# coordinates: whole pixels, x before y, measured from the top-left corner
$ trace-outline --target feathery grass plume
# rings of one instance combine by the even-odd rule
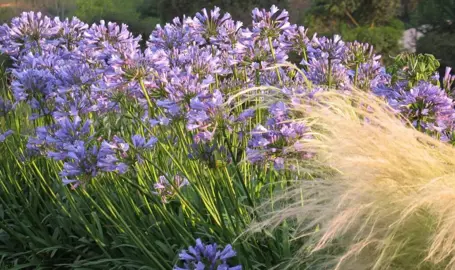
[[[253,230],[268,228],[287,222],[297,224],[296,239],[305,239],[303,246],[288,267],[294,269],[455,269],[455,150],[451,145],[443,143],[405,125],[404,120],[397,116],[383,101],[365,92],[353,90],[352,95],[339,94],[333,91],[317,94],[317,104],[302,105],[296,109],[304,112],[311,121],[311,129],[317,132],[312,140],[301,141],[301,149],[311,149],[317,153],[315,158],[316,166],[332,168],[338,173],[327,174],[317,180],[304,180],[289,190],[279,199],[262,206],[264,222],[253,224]]]

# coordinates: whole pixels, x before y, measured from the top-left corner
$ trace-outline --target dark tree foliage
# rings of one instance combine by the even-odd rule
[[[288,0],[145,0],[144,2],[146,7],[143,11],[145,14],[158,15],[163,23],[171,21],[174,17],[180,17],[185,14],[186,15],[192,16],[197,12],[204,8],[211,9],[215,6],[220,7],[223,11],[228,12],[237,20],[240,20],[246,23],[246,22],[250,21],[251,10],[256,7],[263,8],[270,8],[270,6],[275,5],[281,8],[286,8]]]
[[[404,30],[404,25],[396,18],[400,12],[400,0],[313,0],[313,4],[310,10],[306,14],[303,20],[303,24],[309,28],[312,33],[316,32],[321,35],[326,35],[341,34],[344,40],[351,41],[356,40],[372,44],[375,48],[376,52],[382,54],[384,62],[390,60],[389,56],[396,55],[400,50],[398,41],[401,37]]]
[[[416,26],[429,25],[432,27],[425,29],[429,31],[448,32],[455,33],[455,0],[421,0],[418,6],[414,15],[414,23]]]
[[[395,18],[399,11],[400,4],[400,0],[314,0],[312,9],[309,14],[326,18],[331,18],[331,20],[339,20],[356,26],[365,25],[373,25],[388,23],[391,19]]]
[[[413,24],[420,29],[424,33],[424,37],[420,38],[417,42],[417,52],[433,54],[441,63],[440,73],[443,74],[446,66],[455,67],[455,0],[421,0],[413,16]]]

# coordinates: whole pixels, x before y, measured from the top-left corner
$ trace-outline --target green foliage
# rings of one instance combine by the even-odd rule
[[[150,16],[149,14],[141,14],[145,7],[149,7],[144,0],[133,0],[129,1],[117,0],[77,0],[77,5],[76,16],[82,20],[90,23],[98,21],[102,19],[106,21],[111,21],[128,24],[130,28],[130,30],[137,34],[141,34],[146,38],[159,22],[159,17]]]
[[[414,54],[402,53],[394,58],[394,63],[388,68],[388,72],[392,75],[392,83],[401,80],[408,80],[408,87],[409,89],[413,87],[420,81],[429,81],[439,86],[439,81],[433,77],[437,71],[440,66],[439,62],[433,55],[427,54]]]
[[[0,23],[9,22],[16,14],[14,9],[10,7],[3,7],[5,8],[0,8]]]
[[[442,66],[446,66],[455,67],[455,35],[449,32],[440,32],[434,31],[432,32],[426,33],[424,37],[420,38],[417,42],[417,51],[420,53],[429,53],[434,54],[436,58],[440,60]]]
[[[299,245],[298,241],[291,242],[292,229],[284,226],[273,232],[263,232],[245,239],[242,234],[256,216],[255,207],[265,200],[273,199],[274,191],[285,189],[288,183],[282,179],[292,179],[289,173],[276,171],[268,167],[256,167],[246,162],[209,162],[187,158],[193,151],[189,146],[192,136],[181,121],[172,122],[168,129],[155,131],[159,142],[152,151],[141,156],[143,161],[130,164],[135,168],[128,174],[105,173],[76,189],[62,185],[59,173],[63,164],[44,157],[31,156],[26,152],[27,134],[37,126],[43,126],[45,119],[30,120],[31,108],[24,104],[20,104],[17,108],[0,119],[0,131],[13,129],[15,133],[0,144],[0,180],[0,266],[30,269],[158,269],[169,270],[177,262],[179,250],[194,244],[194,239],[198,238],[223,245],[232,243],[238,254],[236,263],[241,263],[245,269],[269,269],[285,260],[290,259]],[[118,100],[125,114],[113,113],[103,121],[95,115],[89,116],[92,121],[102,121],[102,130],[115,132],[125,138],[149,132],[149,128],[139,117],[140,105],[120,94]],[[182,189],[176,188],[165,203],[156,193],[154,186],[162,175],[170,178],[177,175],[187,178],[190,184]],[[236,130],[229,137],[225,134],[216,138],[219,145],[226,145],[233,157],[245,158],[245,145],[232,147],[239,144],[240,138]],[[5,88],[0,95],[8,99],[11,95],[10,88]]]
[[[307,26],[313,33],[316,32],[321,35],[330,36],[334,34],[341,34],[346,41],[355,41],[366,42],[374,46],[375,52],[383,55],[383,61],[387,63],[390,62],[389,57],[397,54],[400,50],[399,41],[404,30],[404,24],[396,18],[398,11],[399,1],[395,0],[382,0],[378,1],[360,0],[315,0],[312,6],[303,19],[303,24]]]
[[[312,10],[309,12],[319,17],[338,19],[350,24],[358,26],[365,24],[371,25],[387,23],[392,19],[396,17],[400,1],[398,0],[377,0],[373,1],[369,0],[316,0],[313,4]]]
[[[436,30],[444,32],[453,32],[454,30],[453,23],[455,23],[455,0],[421,0],[418,5],[416,10],[413,15],[413,24],[416,26],[427,25],[431,25],[432,30]]]
[[[421,0],[417,8],[412,17],[412,24],[425,34],[425,35],[417,41],[417,53],[429,53],[434,55],[441,61],[442,69],[446,66],[455,66],[455,30],[454,26],[455,20],[455,0]]]
[[[251,10],[256,7],[261,8],[269,8],[273,5],[276,5],[280,8],[286,8],[288,1],[284,0],[210,0],[157,0],[157,3],[149,5],[149,7],[154,13],[157,8],[162,23],[169,22],[175,17],[180,17],[185,14],[187,15],[196,13],[197,12],[204,8],[211,9],[215,6],[220,7],[223,11],[228,12],[237,20],[245,22],[251,22]]]

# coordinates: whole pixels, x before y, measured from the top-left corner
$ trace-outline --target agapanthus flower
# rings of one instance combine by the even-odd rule
[[[243,55],[242,64],[247,65],[255,69],[262,69],[275,64],[281,64],[285,63],[288,58],[287,52],[281,49],[276,45],[280,42],[275,40],[271,42],[273,47],[271,47],[268,41],[260,39],[243,39],[240,41],[243,47],[237,47],[234,49],[236,53],[240,53],[240,55]],[[271,52],[273,48],[274,53]]]
[[[164,87],[170,99],[178,103],[187,102],[198,95],[208,93],[209,88],[213,80],[209,79],[210,80],[202,80],[196,75],[190,73],[184,72],[179,69],[174,69],[167,74],[166,83]]]
[[[24,54],[28,52],[39,52],[46,51],[48,48],[47,40],[52,38],[57,34],[58,28],[54,21],[50,18],[46,16],[43,16],[41,12],[24,12],[20,14],[20,16],[12,19],[10,26],[4,25],[1,31],[7,34],[7,38],[2,40],[2,52],[13,56],[17,56],[20,54]]]
[[[374,88],[378,86],[378,84],[385,84],[389,83],[387,76],[384,76],[386,72],[384,67],[377,61],[372,61],[370,62],[358,64],[357,69],[355,70],[348,71],[351,80],[351,84],[361,89],[369,90]]]
[[[212,94],[200,95],[190,100],[190,109],[187,115],[187,129],[191,131],[196,130],[199,132],[195,135],[195,141],[211,141],[218,126],[219,122],[224,119],[223,112],[223,105],[222,107],[224,101],[223,96],[219,90],[217,90]]]
[[[184,16],[182,20],[177,17],[173,19],[172,24],[167,24],[163,27],[158,24],[155,29],[151,34],[147,43],[148,48],[152,51],[163,50],[180,49],[184,49],[194,41],[196,44],[200,44],[204,42],[204,38],[191,30],[192,19]]]
[[[44,155],[48,147],[46,139],[49,135],[50,133],[48,129],[50,129],[48,127],[40,126],[35,129],[35,135],[28,138],[28,141],[26,146],[27,150],[29,150],[34,153],[38,155]]]
[[[54,75],[48,70],[28,69],[30,70],[22,70],[24,71],[14,70],[12,72],[14,79],[11,85],[14,97],[16,101],[34,100],[38,103],[42,105],[45,100],[56,96],[55,88],[56,80]],[[37,106],[33,108],[40,108]]]
[[[402,99],[397,102],[394,107],[400,110],[402,114],[406,116],[416,128],[425,131],[434,131],[439,132],[447,127],[452,128],[455,115],[454,108],[453,110],[454,104],[452,99],[448,97],[445,91],[437,86],[427,82],[422,82],[409,91],[404,92]]]
[[[58,51],[44,51],[40,53],[27,52],[23,54],[13,62],[13,70],[20,71],[28,70],[32,69],[43,70],[48,70],[56,75],[55,68],[68,65],[72,65],[76,62],[81,63],[81,62],[75,59],[75,55],[70,52],[65,52],[60,50]]]
[[[95,146],[88,146],[86,142],[78,140],[71,144],[64,145],[64,149],[67,153],[63,160],[65,160],[62,171],[61,170],[60,175],[64,184],[70,184],[72,183],[77,185],[81,182],[86,182],[90,180],[96,176],[98,172],[97,162],[98,158],[98,148]]]
[[[310,44],[311,40],[307,35],[308,29],[302,26],[300,26],[294,31],[290,31],[289,30],[288,35],[281,35],[279,41],[292,51],[305,58],[303,59],[307,61],[307,55],[308,47]]]
[[[78,47],[80,42],[84,37],[84,32],[89,28],[88,24],[81,21],[78,18],[74,17],[71,19],[67,18],[63,21],[58,20],[58,18],[54,19],[57,30],[55,37],[57,44],[55,44],[59,47],[69,51],[74,51]]]
[[[317,85],[324,85],[329,86],[335,88],[339,88],[343,89],[348,88],[350,84],[350,80],[348,74],[348,70],[345,66],[340,63],[331,63],[327,60],[322,58],[318,59],[312,57],[309,62],[310,63],[306,63],[307,68],[306,75],[308,79]]]
[[[177,118],[181,116],[182,115],[182,111],[180,106],[175,102],[171,100],[167,99],[163,99],[161,100],[157,100],[156,105],[162,109],[166,115],[168,117],[172,119],[173,118]]]
[[[249,108],[240,113],[238,117],[236,118],[235,122],[245,123],[248,119],[253,117],[255,113],[255,110],[251,108]]]
[[[137,149],[151,149],[156,143],[158,141],[156,137],[151,137],[147,140],[143,137],[140,135],[137,134],[132,136],[132,142],[133,146]]]
[[[115,136],[112,140],[94,140],[92,132],[98,132],[102,139],[109,131],[108,122],[104,129],[96,127],[90,122],[80,120],[92,115],[101,126],[112,115],[125,115],[123,110],[128,109],[133,123],[166,129],[170,123],[184,123],[193,136],[189,158],[208,164],[211,169],[230,162],[232,158],[223,143],[225,132],[251,135],[246,151],[247,157],[252,163],[272,163],[276,170],[288,169],[288,158],[309,158],[313,154],[305,152],[303,140],[311,139],[309,127],[295,120],[296,116],[288,109],[289,105],[315,101],[315,93],[327,90],[328,86],[347,92],[353,86],[367,90],[384,97],[394,109],[409,118],[416,127],[445,141],[455,141],[454,109],[451,98],[454,78],[448,68],[443,79],[443,90],[434,85],[439,78],[437,74],[426,74],[430,83],[420,82],[405,66],[397,73],[404,78],[395,78],[388,74],[370,45],[356,42],[344,43],[338,35],[330,38],[307,35],[307,28],[290,25],[288,13],[274,6],[269,10],[254,9],[252,29],[242,28],[242,23],[234,21],[229,14],[220,12],[219,7],[211,11],[204,9],[193,18],[184,17],[162,27],[158,25],[151,35],[144,51],[139,46],[140,37],[135,37],[126,26],[102,21],[90,27],[76,18],[62,20],[48,18],[39,13],[25,13],[0,27],[0,52],[12,55],[11,87],[15,104],[0,99],[0,117],[4,115],[20,102],[27,102],[32,109],[32,117],[45,116],[56,124],[38,127],[28,141],[27,152],[58,160],[64,165],[61,174],[64,182],[81,183],[96,176],[100,172],[125,172],[156,144],[156,138],[134,135],[128,142]],[[279,86],[283,95],[290,102],[279,102],[271,105],[265,121],[258,123],[249,121],[255,114],[246,102],[241,111],[227,107],[224,102],[225,96],[237,90],[253,87],[258,85]],[[303,72],[278,65],[286,63],[295,54],[302,60]],[[299,148],[302,155],[297,157],[288,152],[287,148]],[[180,138],[172,133],[167,139],[175,144]],[[258,124],[252,131],[246,124]],[[0,135],[3,141],[8,132]],[[260,90],[267,95],[269,90]]]
[[[383,80],[386,78],[382,75],[386,72],[385,71],[382,65],[379,61],[382,56],[375,55],[373,50],[373,46],[355,41],[346,45],[346,56],[343,61],[347,68],[350,69],[349,73],[353,85],[359,88],[368,90],[374,88],[381,82],[387,83]]]
[[[215,76],[215,74],[225,74],[226,72],[221,65],[220,60],[220,51],[207,48],[202,49],[197,47],[192,46],[188,48],[187,53],[189,57],[189,60],[185,68],[187,72],[197,75],[201,79],[205,79],[208,75]]]
[[[10,43],[10,29],[8,25],[6,24],[4,24],[0,26],[0,53],[8,55],[15,55],[13,54],[17,52],[17,46],[11,46]]]
[[[266,122],[266,126],[259,124],[251,131],[251,138],[248,143],[247,153],[247,157],[250,162],[254,164],[260,164],[269,162],[273,162],[275,169],[279,170],[285,168],[285,159],[288,155],[287,148],[292,147],[302,139],[311,139],[310,130],[304,123],[295,121],[289,121],[291,118],[288,106],[283,102],[278,102],[271,105],[269,109],[269,116]],[[301,153],[306,154],[302,149]]]
[[[136,51],[139,47],[140,36],[136,37],[128,30],[128,26],[124,24],[120,25],[112,22],[107,23],[102,19],[99,24],[93,24],[88,30],[84,32],[84,38],[81,45],[83,49],[89,52],[89,56],[93,57],[94,59],[107,61],[113,53],[126,52]]]
[[[156,118],[154,118],[147,121],[150,123],[151,127],[160,126],[168,126],[172,120],[165,116],[159,116]]]
[[[62,93],[55,98],[55,109],[52,113],[53,118],[57,121],[68,118],[84,116],[92,112],[98,112],[97,101],[92,99],[89,95],[85,94],[83,91],[76,87],[70,91],[66,91]]]
[[[234,48],[241,45],[239,42],[241,28],[243,24],[242,22],[231,20],[233,19],[229,19],[224,21],[222,25],[217,28],[217,35],[210,37],[210,43],[216,45],[224,52],[229,52]]]
[[[0,132],[0,143],[5,141],[7,137],[13,134],[14,132],[12,130],[8,130],[4,132]]]
[[[269,37],[273,38],[277,38],[280,32],[288,29],[292,27],[289,21],[289,13],[285,10],[280,11],[274,4],[269,11],[262,9],[255,8],[252,12],[253,24],[253,32],[258,33],[261,37],[265,38]]]
[[[47,137],[47,143],[57,144],[57,147],[66,143],[70,143],[80,139],[90,137],[90,128],[93,123],[89,120],[84,121],[78,116],[74,116],[73,119],[67,117],[57,120],[57,124],[55,129],[56,129],[53,135]]]
[[[163,203],[167,203],[171,199],[177,194],[179,190],[185,186],[189,185],[189,183],[187,179],[179,175],[175,175],[169,183],[169,181],[166,176],[162,175],[159,178],[158,182],[154,184],[155,194],[161,197],[161,199]]]
[[[366,63],[368,62],[375,61],[379,61],[381,57],[382,56],[376,55],[374,53],[374,47],[371,45],[366,43],[362,43],[355,41],[356,42],[351,42],[346,44],[346,56],[344,60],[347,65],[352,68],[354,68],[356,64]]]
[[[159,78],[162,72],[167,69],[168,65],[167,59],[163,57],[162,52],[158,51],[152,54],[150,53],[144,54],[139,49],[135,50],[131,49],[131,50],[113,53],[107,63],[108,63],[103,73],[104,85],[107,91],[119,90],[137,98],[141,98],[145,100],[143,85],[148,93],[153,89],[158,88]]]
[[[343,61],[346,57],[347,48],[339,35],[334,35],[334,38],[320,37],[314,36],[311,41],[311,47],[309,47],[309,52],[313,58],[321,58],[326,59],[333,62]]]
[[[116,136],[114,136],[113,140],[109,142],[107,141],[102,142],[98,153],[97,160],[97,165],[102,171],[109,172],[117,172],[121,174],[125,173],[128,169],[128,165],[123,161],[127,158],[128,154],[129,146],[124,140]]]
[[[234,258],[237,254],[232,248],[231,244],[226,246],[221,250],[216,243],[212,244],[204,244],[200,239],[196,239],[196,244],[194,247],[190,246],[187,250],[183,250],[179,255],[180,260],[183,262],[183,267],[175,266],[173,270],[191,270],[196,269],[200,270],[204,269],[213,270],[242,270],[242,265],[232,266],[229,265],[228,260]]]
[[[219,7],[214,7],[214,9],[209,12],[204,8],[200,13],[197,13],[193,22],[193,28],[199,33],[208,41],[212,38],[217,36],[219,33],[219,29],[224,27],[224,25],[226,22],[231,20],[231,16],[229,13],[225,13],[222,17],[221,15]]]

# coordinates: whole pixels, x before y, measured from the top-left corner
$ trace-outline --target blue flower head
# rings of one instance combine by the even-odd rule
[[[235,266],[230,266],[227,261],[232,258],[236,256],[236,252],[233,250],[231,245],[227,245],[223,250],[219,249],[216,243],[207,245],[203,243],[200,239],[197,239],[195,247],[191,246],[187,250],[183,250],[179,255],[180,260],[183,261],[184,266],[182,267],[175,266],[173,270],[241,270],[243,266],[239,265]]]

